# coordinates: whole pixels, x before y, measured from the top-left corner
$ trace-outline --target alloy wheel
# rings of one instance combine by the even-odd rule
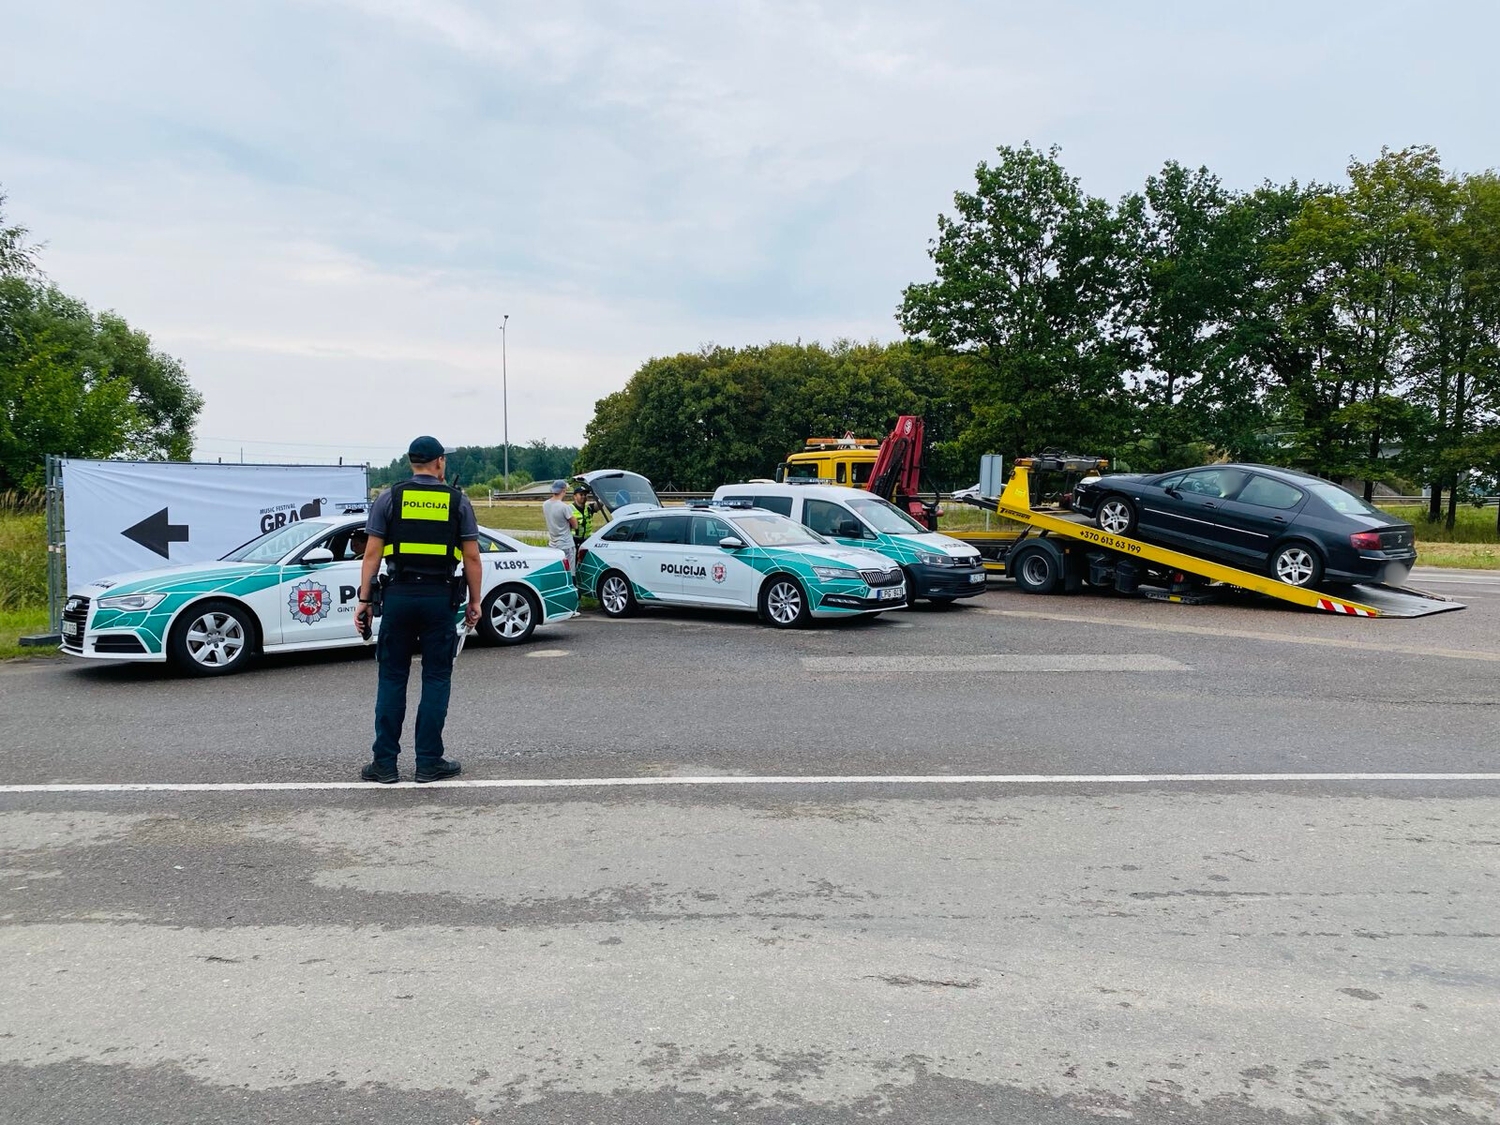
[[[1309,551],[1299,547],[1289,547],[1278,553],[1275,563],[1276,578],[1285,584],[1301,587],[1310,583],[1316,570],[1316,563]]]
[[[503,639],[512,640],[526,635],[532,626],[532,607],[529,599],[519,591],[507,590],[500,593],[491,604],[490,621],[496,633]]]
[[[1113,534],[1122,535],[1127,533],[1130,529],[1133,513],[1128,503],[1122,500],[1112,499],[1104,502],[1099,509],[1098,523],[1101,528]]]
[[[773,585],[767,596],[767,612],[778,625],[789,625],[797,621],[802,611],[802,596],[800,591],[792,582],[781,581]]]
[[[600,600],[607,612],[614,615],[618,615],[624,613],[628,607],[630,592],[624,579],[617,576],[609,576],[601,585],[599,593]]]
[[[210,668],[224,668],[238,659],[246,644],[244,626],[233,615],[217,611],[211,611],[200,616],[188,627],[185,638],[188,653],[197,664]]]

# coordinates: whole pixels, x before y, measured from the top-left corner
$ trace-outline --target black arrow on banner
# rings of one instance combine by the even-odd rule
[[[170,559],[169,549],[171,542],[189,542],[189,526],[169,523],[168,508],[164,508],[120,533],[125,537],[165,558]]]

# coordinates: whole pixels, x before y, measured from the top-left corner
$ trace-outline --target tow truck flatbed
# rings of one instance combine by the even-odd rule
[[[1018,534],[1004,531],[960,533],[957,537],[979,548],[987,571],[1015,577],[1022,588],[1036,593],[1109,584],[1123,591],[1154,585],[1153,576],[1166,576],[1165,592],[1152,594],[1165,600],[1192,602],[1218,591],[1246,591],[1323,612],[1360,617],[1415,617],[1465,608],[1462,603],[1414,589],[1371,584],[1342,588],[1336,593],[1288,585],[1270,577],[1136,539],[1107,533],[1075,513],[1031,507],[1030,459],[1018,460],[998,501],[969,497],[963,500],[1021,526]]]

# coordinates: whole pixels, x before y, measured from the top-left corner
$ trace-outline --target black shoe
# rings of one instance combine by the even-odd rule
[[[361,768],[360,775],[362,780],[384,784],[391,784],[399,781],[399,775],[395,767],[391,767],[388,771],[383,771],[373,762]]]
[[[453,759],[441,758],[436,763],[418,769],[414,779],[419,783],[426,783],[444,780],[458,776],[462,769],[461,763]]]

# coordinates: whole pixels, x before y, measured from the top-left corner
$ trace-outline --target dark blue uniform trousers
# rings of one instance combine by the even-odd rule
[[[456,616],[445,584],[434,583],[428,588],[393,583],[385,591],[377,645],[379,677],[376,701],[373,763],[379,770],[395,769],[400,749],[400,739],[406,713],[407,689],[413,653],[421,652],[421,696],[414,733],[416,769],[435,765],[444,755],[442,735],[450,699],[452,666],[457,650]]]

